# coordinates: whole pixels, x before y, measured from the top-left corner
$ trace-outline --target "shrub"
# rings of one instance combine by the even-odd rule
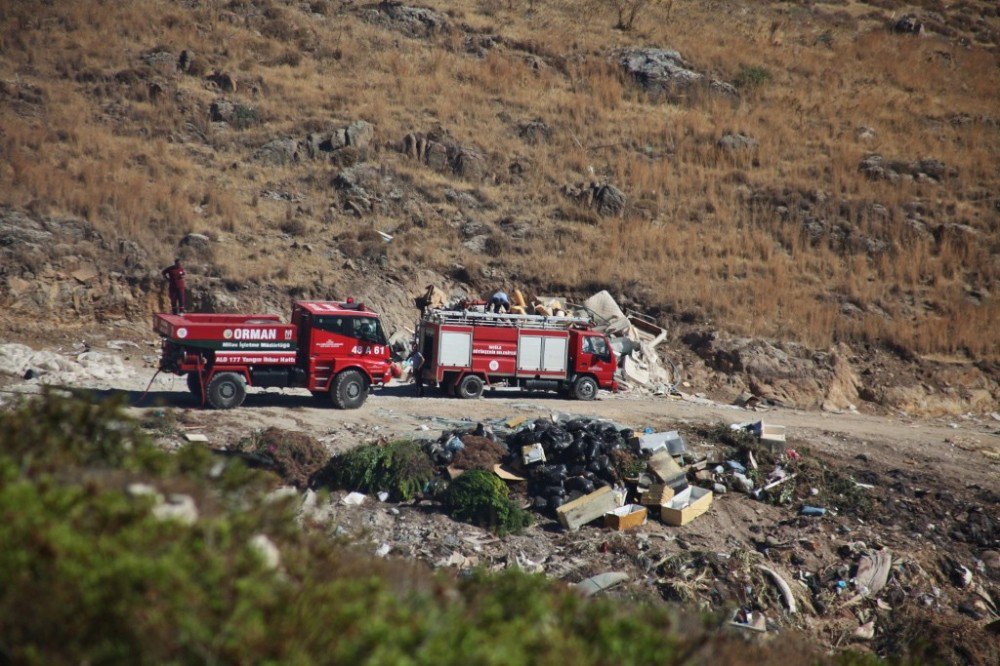
[[[768,69],[760,66],[751,66],[749,67],[743,67],[737,75],[734,84],[738,89],[749,91],[754,91],[772,80],[772,75]]]
[[[451,483],[444,495],[445,506],[453,518],[488,528],[499,534],[516,533],[532,523],[532,516],[511,501],[507,487],[494,473],[481,470],[471,470],[465,472]]]
[[[246,129],[260,123],[261,119],[258,111],[252,107],[242,104],[236,104],[233,111],[233,115],[232,126],[237,129]]]
[[[310,479],[327,461],[330,457],[325,448],[307,434],[271,427],[259,433],[256,433],[241,443],[241,450],[254,454],[266,460],[277,473],[288,483],[302,489],[308,486]]]
[[[408,501],[419,495],[432,479],[434,472],[432,463],[418,443],[410,440],[399,440],[386,444],[366,444],[331,459],[325,468],[316,475],[315,484],[368,493],[386,491],[394,501]]]

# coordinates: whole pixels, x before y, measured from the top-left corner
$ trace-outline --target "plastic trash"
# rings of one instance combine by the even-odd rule
[[[827,510],[823,507],[819,507],[804,505],[801,510],[801,515],[806,516],[817,517],[825,515]]]

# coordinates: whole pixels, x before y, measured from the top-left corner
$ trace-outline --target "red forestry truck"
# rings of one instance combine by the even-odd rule
[[[417,332],[417,344],[424,359],[420,377],[424,383],[437,385],[462,398],[478,398],[486,387],[499,384],[533,390],[551,390],[581,400],[595,399],[599,388],[617,391],[618,385],[614,377],[618,362],[605,335],[593,329],[592,321],[585,318],[486,313],[471,311],[431,310],[420,319]]]
[[[163,338],[159,370],[186,376],[189,390],[202,401],[218,409],[236,408],[244,401],[247,386],[307,388],[317,397],[329,396],[334,406],[344,409],[358,408],[365,402],[369,387],[385,384],[392,374],[391,352],[377,314],[362,304],[349,302],[298,301],[294,303],[290,324],[283,324],[277,315],[203,314],[155,314],[154,329]]]

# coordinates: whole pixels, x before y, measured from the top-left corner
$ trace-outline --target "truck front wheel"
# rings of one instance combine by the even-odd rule
[[[336,376],[331,389],[331,395],[334,406],[340,409],[355,409],[361,407],[367,398],[367,384],[363,375],[358,370],[346,370]]]
[[[574,381],[571,392],[572,397],[578,400],[582,400],[587,401],[595,399],[598,391],[598,387],[597,383],[592,377],[586,376],[581,376]]]
[[[484,384],[481,378],[475,375],[466,375],[459,383],[456,390],[458,397],[464,399],[473,399],[481,397],[484,389]]]
[[[236,373],[224,372],[215,375],[207,386],[207,401],[215,409],[230,409],[240,406],[245,399],[246,391],[243,378]]]

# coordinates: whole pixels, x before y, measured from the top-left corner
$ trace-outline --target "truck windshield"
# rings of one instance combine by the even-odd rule
[[[321,330],[381,345],[387,344],[380,320],[374,317],[352,316],[319,316],[314,319],[314,328]]]

